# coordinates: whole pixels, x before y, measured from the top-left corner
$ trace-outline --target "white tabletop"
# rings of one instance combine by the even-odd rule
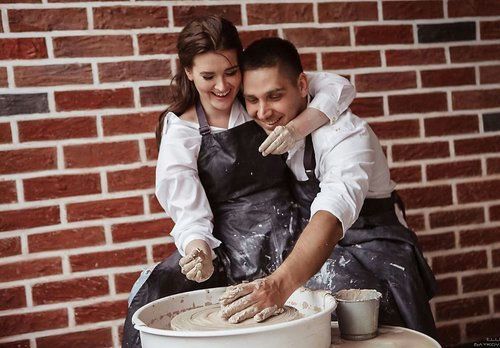
[[[337,322],[332,322],[332,343],[331,348],[341,347],[346,348],[352,347],[353,348],[406,348],[410,347],[431,348],[441,347],[437,341],[426,335],[416,331],[405,328],[393,326],[383,326],[379,327],[378,336],[369,340],[361,341],[349,341],[340,338],[340,334]]]

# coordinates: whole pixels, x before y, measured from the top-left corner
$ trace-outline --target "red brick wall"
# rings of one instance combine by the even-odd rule
[[[408,207],[409,222],[416,231],[442,288],[432,304],[443,344],[466,342],[497,335],[500,324],[500,4],[497,0],[399,1],[271,1],[255,4],[249,1],[191,2],[174,1],[122,2],[54,0],[0,0],[0,289],[0,343],[0,347],[118,347],[128,291],[142,267],[171,254],[173,245],[168,233],[172,226],[153,197],[156,150],[153,132],[157,115],[167,102],[167,86],[175,68],[175,37],[187,20],[196,14],[220,13],[238,25],[245,44],[261,36],[278,35],[296,43],[308,70],[331,70],[351,78],[359,93],[352,109],[370,122],[386,149],[393,176]]]

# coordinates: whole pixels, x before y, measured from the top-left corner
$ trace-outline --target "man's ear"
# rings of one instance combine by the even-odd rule
[[[303,72],[299,75],[298,82],[298,86],[300,93],[301,97],[306,97],[308,94],[308,82],[306,74]]]
[[[193,81],[193,74],[191,69],[185,68],[184,69],[187,76],[190,81]]]

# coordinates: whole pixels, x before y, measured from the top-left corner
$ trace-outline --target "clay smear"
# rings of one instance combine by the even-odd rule
[[[336,293],[334,296],[337,301],[354,302],[358,302],[371,300],[375,300],[381,298],[381,294],[378,291],[370,289],[345,289],[347,290],[342,290]]]

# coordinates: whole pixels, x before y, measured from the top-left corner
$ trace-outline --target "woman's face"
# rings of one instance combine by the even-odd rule
[[[218,115],[222,113],[229,116],[233,102],[239,90],[241,82],[241,75],[238,64],[236,50],[224,50],[220,51],[209,52],[197,55],[194,59],[192,68],[185,70],[189,80],[193,81],[196,88],[199,93],[201,102],[207,114],[212,115]]]

